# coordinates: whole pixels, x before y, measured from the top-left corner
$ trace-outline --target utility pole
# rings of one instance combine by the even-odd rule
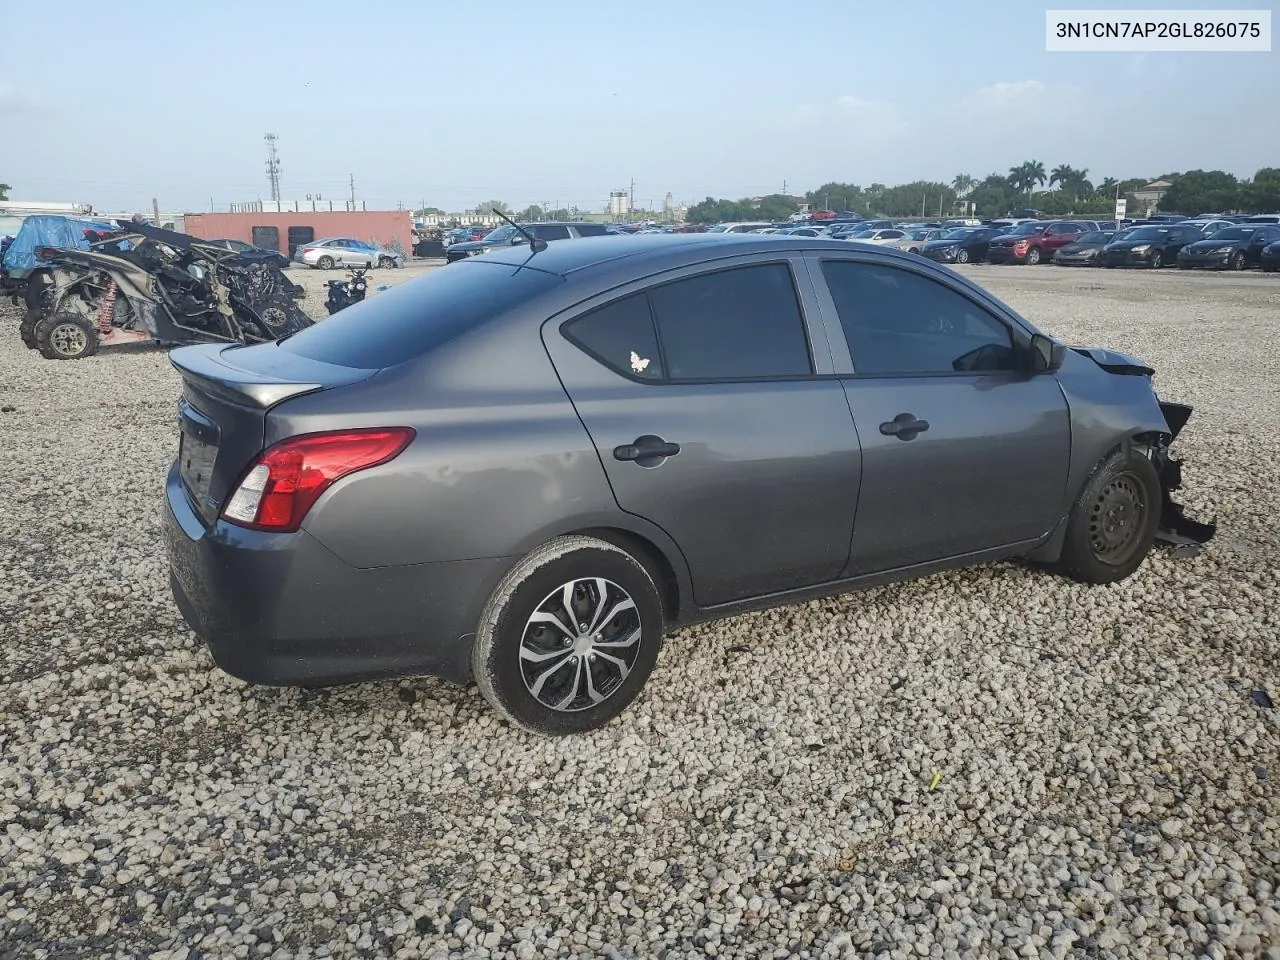
[[[354,174],[349,174],[350,190],[350,208],[354,213],[355,209],[355,199],[354,178]]]
[[[634,178],[631,178],[630,185],[629,212],[635,209],[635,182]]]
[[[787,181],[784,179],[782,187],[782,195],[787,197]]]
[[[267,133],[264,138],[268,146],[268,154],[266,162],[266,168],[271,191],[271,199],[278,203],[280,199],[279,177],[280,168],[276,146],[277,135],[273,133]]]
[[[158,228],[161,227],[158,200],[157,198],[153,198],[152,202],[153,204],[153,225]]]

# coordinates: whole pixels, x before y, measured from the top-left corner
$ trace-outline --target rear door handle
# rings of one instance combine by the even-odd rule
[[[919,433],[929,430],[930,425],[927,421],[916,418],[912,413],[901,413],[891,421],[881,423],[879,427],[881,434],[888,436],[894,436],[901,440],[908,441],[915,438]]]
[[[638,437],[632,444],[614,447],[613,455],[616,460],[635,462],[642,466],[655,466],[670,457],[677,455],[680,451],[680,445],[665,441],[663,438],[651,435]]]

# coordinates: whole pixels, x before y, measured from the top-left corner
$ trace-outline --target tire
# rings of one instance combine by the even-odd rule
[[[43,317],[43,313],[37,309],[28,309],[19,325],[19,333],[23,343],[30,349],[39,349],[35,335],[35,327]]]
[[[1163,251],[1158,250],[1153,253],[1150,263],[1150,268],[1157,269],[1164,267],[1164,256]]]
[[[968,263],[970,259],[969,250],[961,248],[956,255],[956,262],[961,264]]]
[[[1027,254],[1026,259],[1027,265],[1038,265],[1042,260],[1042,253],[1039,247],[1031,247]]]
[[[589,536],[568,536],[555,539],[531,552],[513,567],[494,590],[480,617],[472,652],[472,671],[482,694],[499,713],[518,726],[543,736],[559,736],[599,728],[622,712],[638,694],[655,666],[663,634],[662,604],[652,577],[642,564],[621,548]],[[571,591],[568,607],[576,619],[569,629],[563,628],[566,587]],[[609,611],[618,611],[602,625],[589,622],[592,617],[608,617]],[[599,585],[604,584],[605,602],[600,604]]]
[[[45,296],[55,286],[48,270],[36,270],[28,277],[24,293],[24,304],[28,310],[38,310]]]
[[[89,320],[76,314],[60,313],[37,322],[34,332],[37,348],[46,359],[63,360],[76,360],[92,356],[98,352],[99,340],[97,331]]]
[[[1085,485],[1070,513],[1062,554],[1053,566],[1058,573],[1081,582],[1103,584],[1125,579],[1139,567],[1149,551],[1158,527],[1162,502],[1162,490],[1156,469],[1148,459],[1134,452],[1121,450],[1104,459]]]
[[[1243,271],[1246,267],[1245,255],[1240,251],[1236,251],[1232,256],[1229,262],[1229,269],[1236,271]]]
[[[326,270],[331,270],[334,266],[334,261],[332,257],[326,255],[321,257],[317,260],[316,265],[319,269]]]
[[[383,269],[390,269],[396,266],[395,260],[393,258],[384,256],[379,258],[377,266]]]

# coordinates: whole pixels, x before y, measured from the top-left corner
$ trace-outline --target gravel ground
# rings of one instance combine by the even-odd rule
[[[473,689],[416,679],[310,692],[249,687],[220,673],[181,621],[168,594],[158,515],[162,477],[175,450],[176,377],[158,351],[121,348],[75,364],[45,361],[19,343],[14,310],[0,306],[0,867],[0,957],[588,957],[1095,956],[1280,958],[1280,736],[1268,694],[1280,701],[1280,481],[1280,281],[1266,276],[976,267],[968,271],[1054,335],[1136,353],[1155,364],[1160,392],[1198,408],[1177,448],[1187,458],[1188,508],[1221,522],[1220,536],[1197,558],[1157,552],[1129,582],[1091,589],[1009,562],[683,630],[670,638],[646,693],[606,730],[552,742],[501,725]],[[324,274],[302,273],[318,316]],[[416,276],[417,268],[374,274],[375,285]]]

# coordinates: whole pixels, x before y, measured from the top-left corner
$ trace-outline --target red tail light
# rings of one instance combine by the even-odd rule
[[[305,434],[282,441],[263,452],[247,471],[223,509],[222,517],[232,523],[252,529],[280,532],[296,531],[312,506],[334,482],[352,473],[388,462],[400,454],[417,434],[409,427],[390,427]]]
[[[306,253],[312,252],[315,248],[309,246],[305,246],[301,248],[301,252],[305,254]]]

